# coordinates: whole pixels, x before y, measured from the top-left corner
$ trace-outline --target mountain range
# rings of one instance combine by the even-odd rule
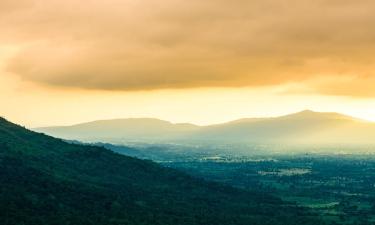
[[[305,209],[260,191],[246,191],[192,177],[176,170],[163,167],[153,162],[129,157],[115,153],[102,147],[81,145],[70,143],[31,131],[0,118],[0,220],[2,225],[19,225],[23,224],[34,225],[40,224],[57,225],[77,224],[84,225],[144,225],[148,224],[163,225],[193,225],[221,224],[226,225],[257,224],[261,225],[274,224],[320,224],[316,217]]]
[[[36,128],[34,130],[48,134],[59,138],[93,142],[99,141],[113,143],[122,143],[128,141],[155,142],[171,142],[176,141],[193,142],[232,143],[257,143],[310,144],[375,144],[375,123],[355,118],[337,113],[325,113],[306,110],[301,112],[278,117],[268,118],[248,118],[232,121],[227,123],[205,126],[199,126],[191,124],[174,124],[167,121],[149,118],[141,118],[106,120],[96,121],[69,126]]]

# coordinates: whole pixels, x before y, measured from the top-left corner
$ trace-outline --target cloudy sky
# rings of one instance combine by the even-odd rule
[[[336,111],[375,121],[375,28],[375,2],[371,0],[211,0],[207,1],[195,0],[186,1],[178,0],[89,0],[85,1],[67,0],[0,0],[0,115],[27,126],[61,125],[98,119],[125,117],[156,117],[174,122],[191,122],[199,124],[217,123],[241,117],[275,116],[309,108],[319,111]]]

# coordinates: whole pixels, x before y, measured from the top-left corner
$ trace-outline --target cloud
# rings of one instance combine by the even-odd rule
[[[224,0],[198,1],[166,0],[162,2],[154,0],[91,0],[85,1],[61,0],[27,0],[13,1],[3,0],[0,4],[0,24],[2,31],[0,38],[0,45],[17,45],[20,51],[7,62],[8,71],[18,75],[24,79],[51,85],[95,89],[120,90],[131,90],[202,87],[228,87],[273,85],[291,83],[310,83],[317,92],[329,94],[375,97],[375,93],[369,89],[375,84],[373,57],[375,46],[375,17],[373,10],[375,2],[367,0],[333,0],[329,1],[321,0],[283,0],[237,0],[229,2]],[[346,88],[335,81],[350,79],[355,76],[355,88]],[[323,78],[327,77],[329,81],[319,85],[313,80]]]

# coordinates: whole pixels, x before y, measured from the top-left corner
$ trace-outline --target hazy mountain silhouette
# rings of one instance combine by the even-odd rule
[[[360,144],[375,143],[375,123],[370,122],[337,113],[324,113],[308,110],[284,116],[271,118],[248,118],[236,120],[226,123],[208,126],[198,126],[190,124],[174,124],[164,121],[153,119],[132,119],[99,121],[71,126],[63,127],[54,127],[40,128],[35,130],[42,132],[58,137],[70,139],[100,141],[133,140],[156,141],[168,141],[177,140],[194,141],[237,142],[298,143],[333,144],[337,143],[350,144]]]
[[[102,120],[79,124],[71,126],[51,127],[39,128],[35,130],[57,137],[67,139],[74,139],[88,141],[106,141],[126,139],[135,141],[168,140],[181,137],[199,129],[199,127],[195,125],[186,123],[180,124],[175,124],[162,120],[150,118],[132,118],[130,119],[124,119]]]
[[[336,113],[320,113],[307,110],[301,112],[284,116],[272,118],[244,119],[239,120],[223,124],[206,127],[193,136],[197,138],[222,141],[261,142],[290,143],[314,143],[318,144],[327,143],[350,143],[354,144],[361,143],[375,143],[375,124],[362,120]]]

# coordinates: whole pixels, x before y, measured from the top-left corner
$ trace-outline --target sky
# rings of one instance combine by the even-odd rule
[[[175,122],[189,122],[203,125],[223,122],[244,117],[276,116],[307,109],[319,111],[333,111],[375,121],[375,67],[373,54],[375,49],[375,2],[370,0],[232,0],[187,1],[177,0],[89,0],[85,1],[67,0],[0,0],[0,115],[29,127],[56,125],[65,125],[99,119],[138,117],[154,117]]]

